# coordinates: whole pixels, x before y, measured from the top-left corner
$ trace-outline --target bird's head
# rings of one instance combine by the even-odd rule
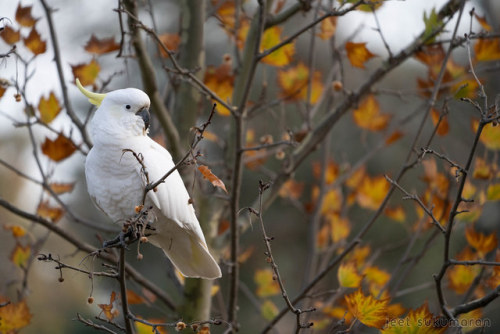
[[[150,101],[149,97],[143,91],[133,88],[120,89],[104,94],[90,92],[83,87],[78,79],[76,79],[77,88],[87,97],[90,102],[98,107],[93,122],[97,128],[109,128],[111,124],[115,128],[119,128],[124,135],[146,135],[149,127],[150,117],[149,111]]]

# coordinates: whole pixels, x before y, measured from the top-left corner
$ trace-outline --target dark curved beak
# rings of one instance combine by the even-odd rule
[[[143,119],[145,126],[146,131],[149,127],[150,123],[150,114],[148,109],[146,108],[144,108],[140,110],[135,114]]]

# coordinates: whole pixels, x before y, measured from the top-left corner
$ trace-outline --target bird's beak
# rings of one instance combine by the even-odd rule
[[[150,123],[150,114],[148,109],[147,108],[143,108],[137,112],[136,115],[139,116],[143,119],[145,125],[145,129],[146,131],[149,127]]]

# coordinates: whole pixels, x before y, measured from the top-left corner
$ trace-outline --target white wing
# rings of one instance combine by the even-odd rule
[[[176,170],[166,178],[165,182],[159,185],[155,191],[149,191],[147,197],[154,205],[158,221],[156,225],[156,234],[150,237],[151,242],[164,250],[166,254],[183,275],[189,277],[197,277],[213,279],[221,276],[220,268],[209,252],[205,239],[193,207],[189,202],[190,197],[178,172]],[[134,147],[129,147],[135,152],[142,155],[143,162],[150,182],[154,182],[158,180],[174,166],[171,156],[168,151],[148,137],[144,136],[139,140],[134,142]],[[138,163],[137,171],[145,184],[147,182],[141,167]]]

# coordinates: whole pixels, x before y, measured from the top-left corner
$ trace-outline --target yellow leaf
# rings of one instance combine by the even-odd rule
[[[468,98],[472,99],[476,97],[477,95],[477,91],[479,86],[476,80],[472,78],[467,78],[465,79],[460,81],[453,85],[450,90],[454,95],[454,97],[458,99],[463,98]]]
[[[480,266],[476,265],[469,266],[457,265],[447,271],[447,276],[449,283],[449,287],[453,290],[458,294],[461,295],[467,291],[474,280],[480,271]],[[477,257],[468,246],[465,249],[456,256],[457,260],[463,261],[472,260],[477,260]]]
[[[24,227],[17,225],[4,225],[4,229],[6,230],[10,230],[14,238],[18,238],[23,237],[27,233]]]
[[[495,126],[491,123],[489,123],[484,126],[480,138],[480,140],[488,149],[493,150],[500,150],[500,126]],[[473,132],[477,132],[479,121],[473,118],[472,123]]]
[[[500,200],[500,183],[496,183],[488,186],[487,191],[487,200],[493,201],[497,201]]]
[[[402,206],[398,206],[394,208],[386,208],[384,212],[390,218],[400,223],[404,223],[406,220],[406,214],[404,209]]]
[[[37,209],[37,215],[38,215],[45,218],[50,220],[55,223],[59,221],[62,217],[64,213],[64,211],[62,208],[56,207],[51,206],[48,201],[41,201],[38,206]]]
[[[44,53],[46,50],[46,42],[41,39],[41,37],[34,27],[33,27],[28,37],[22,39],[25,45],[34,55],[38,55]]]
[[[356,288],[360,287],[361,282],[363,278],[358,272],[355,263],[351,262],[343,263],[338,268],[337,276],[340,286],[348,288]]]
[[[142,323],[138,321],[135,321],[136,334],[149,334],[154,333],[152,326]],[[152,324],[160,324],[165,323],[165,320],[159,319],[154,319],[148,318],[150,319],[146,319],[146,321]],[[163,326],[159,326],[155,327],[158,334],[167,334],[167,329]]]
[[[372,210],[377,210],[381,204],[387,194],[389,190],[390,186],[384,176],[379,176],[371,178],[370,176],[365,176],[361,182],[357,190],[356,196],[356,200],[359,205],[364,208]]]
[[[334,161],[330,160],[329,160],[326,166],[325,175],[324,174],[325,179],[325,183],[328,185],[332,184],[338,176],[339,172],[339,167]],[[320,162],[313,162],[312,166],[312,170],[313,176],[317,179],[319,179],[321,175],[322,171],[321,170],[322,167]]]
[[[321,207],[321,214],[326,215],[330,213],[337,213],[341,211],[343,200],[343,196],[340,188],[336,187],[331,189],[326,192],[323,197],[323,201]],[[315,186],[313,189],[313,202],[315,202],[314,198],[316,198],[319,194],[319,188]]]
[[[346,240],[349,235],[351,230],[351,226],[348,219],[341,217],[337,214],[328,213],[326,216],[330,224],[331,230],[331,239],[334,244],[342,240]]]
[[[379,287],[383,287],[389,280],[391,276],[390,275],[387,271],[381,269],[375,266],[369,266],[363,270],[363,275],[365,276],[366,280],[368,283],[373,284]]]
[[[418,309],[409,311],[405,318],[392,319],[388,321],[381,333],[386,334],[408,334],[412,333],[419,334],[442,334],[446,329],[446,327],[435,327],[436,319],[432,313],[428,310],[427,302]]]
[[[477,157],[475,160],[474,166],[473,177],[477,179],[484,180],[488,180],[494,177],[496,171],[493,165],[488,164],[486,160],[481,158],[482,157]]]
[[[0,333],[10,334],[11,333],[17,333],[21,329],[29,325],[32,315],[25,300],[18,303],[10,303],[5,306],[0,307]],[[0,303],[4,303],[8,300],[0,297]]]
[[[231,103],[233,91],[234,79],[234,74],[232,68],[232,60],[230,55],[224,55],[222,64],[218,67],[208,66],[204,77],[204,81],[205,85],[221,99],[225,102]],[[216,109],[219,114],[223,116],[229,116],[231,112],[224,107]]]
[[[48,124],[57,116],[62,109],[54,93],[52,91],[47,98],[41,97],[38,105],[38,109],[40,113],[40,119],[43,123]]]
[[[30,6],[22,7],[20,3],[19,2],[15,15],[15,19],[21,26],[26,27],[33,27],[38,20],[38,19],[33,18],[31,14],[32,6]]]
[[[94,59],[87,64],[71,65],[72,71],[74,78],[78,78],[83,86],[93,85],[98,76],[100,71],[100,67],[97,61]]]
[[[300,62],[298,65],[285,70],[278,70],[278,83],[281,89],[280,96],[288,100],[288,101],[307,100],[307,96],[309,76],[309,69],[304,63]],[[321,72],[315,71],[312,77],[311,88],[310,103],[314,104],[319,100],[323,88],[323,84],[321,80]]]
[[[380,112],[380,106],[378,102],[373,95],[370,95],[362,101],[357,109],[353,111],[353,115],[355,123],[360,127],[372,131],[378,131],[382,130],[386,128],[391,117],[391,114],[384,114]]]
[[[474,50],[476,55],[476,59],[479,61],[489,61],[496,60],[500,59],[500,40],[497,38],[493,39],[478,39],[474,46]]]
[[[346,42],[345,48],[347,52],[347,56],[352,66],[360,68],[365,68],[363,64],[370,59],[376,56],[376,55],[370,52],[366,47],[366,43],[362,43]]]
[[[484,257],[490,252],[497,248],[498,243],[497,238],[495,232],[488,235],[475,231],[475,230],[473,225],[466,228],[465,233],[466,239],[469,245],[477,250],[479,256]]]
[[[10,258],[11,261],[17,266],[21,268],[27,268],[27,266],[31,256],[31,247],[28,245],[24,247],[19,244],[16,244],[16,246],[12,252]]]
[[[112,37],[104,39],[98,39],[93,33],[90,38],[87,42],[84,48],[88,53],[99,55],[115,51],[119,49],[120,45],[116,43],[114,38]]]
[[[275,295],[279,293],[280,289],[277,281],[273,279],[274,275],[273,271],[267,268],[265,269],[257,269],[254,275],[254,280],[257,285],[257,289],[256,294],[260,297],[267,297]]]
[[[62,134],[59,134],[55,140],[48,139],[47,137],[42,145],[41,144],[42,153],[49,157],[52,160],[56,162],[62,161],[72,155],[76,149],[73,143],[66,137]]]
[[[321,39],[326,40],[327,40],[333,37],[336,31],[337,19],[338,18],[334,16],[330,16],[323,20],[320,25],[320,32],[318,35]]]
[[[271,320],[279,313],[279,310],[275,304],[270,300],[266,300],[261,306],[261,314],[263,318],[270,321]]]
[[[262,62],[274,66],[284,66],[289,64],[293,58],[295,51],[295,47],[293,42],[281,47],[262,59]],[[264,31],[262,38],[260,47],[261,51],[267,50],[275,46],[281,42],[281,35],[283,28],[279,26],[274,26]]]
[[[208,167],[201,164],[198,168],[199,172],[200,171],[204,178],[211,182],[214,186],[219,188],[223,190],[227,193],[227,191],[225,186],[222,180],[221,180],[215,175],[214,175]]]
[[[349,255],[349,259],[354,261],[359,269],[363,266],[364,266],[366,258],[372,253],[371,247],[368,245],[361,247],[356,247],[353,252]]]
[[[16,31],[13,29],[8,25],[6,25],[0,33],[0,37],[4,40],[5,43],[12,45],[20,41],[21,35],[19,30]]]
[[[357,291],[349,295],[345,295],[345,299],[349,310],[353,315],[356,318],[362,323],[367,326],[381,329],[385,324],[387,320],[387,311],[389,300],[387,299],[378,300],[370,295],[365,296],[359,288]]]

